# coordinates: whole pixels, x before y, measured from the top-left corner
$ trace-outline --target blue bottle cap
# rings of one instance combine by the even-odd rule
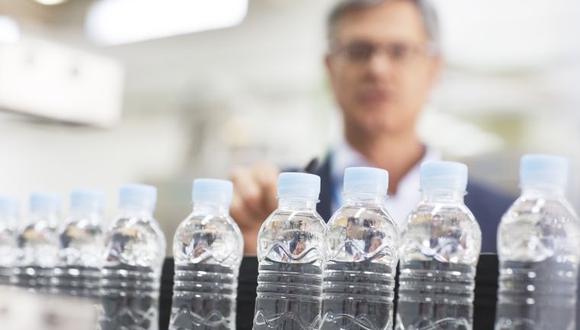
[[[565,189],[567,183],[569,166],[566,158],[552,155],[536,154],[529,154],[522,157],[520,163],[520,184],[521,188],[534,187],[552,187]]]
[[[320,177],[316,175],[304,173],[292,172],[287,172],[279,174],[277,189],[279,198],[300,198],[318,200],[320,192]]]
[[[0,195],[0,218],[14,218],[18,217],[18,212],[19,206],[18,202],[15,198],[9,197],[11,196]]]
[[[56,213],[60,211],[60,198],[56,195],[51,193],[41,192],[35,192],[30,195],[29,205],[31,213],[36,214],[47,214]]]
[[[233,194],[233,186],[232,182],[227,180],[211,179],[202,178],[194,180],[192,190],[192,199],[193,203],[212,203],[222,205],[226,207],[230,206]]]
[[[70,197],[70,203],[71,211],[76,212],[101,213],[103,211],[105,200],[105,195],[102,191],[89,189],[76,189],[71,192]]]
[[[128,184],[120,187],[119,200],[119,207],[123,209],[144,210],[152,213],[155,209],[157,197],[157,189],[153,186],[141,184]]]
[[[421,174],[421,189],[424,191],[443,190],[464,191],[466,190],[468,178],[468,167],[464,164],[456,162],[442,161],[430,161],[422,164],[420,172]]]
[[[344,193],[357,193],[377,195],[387,195],[389,176],[387,170],[369,167],[350,167],[345,169],[343,189]]]

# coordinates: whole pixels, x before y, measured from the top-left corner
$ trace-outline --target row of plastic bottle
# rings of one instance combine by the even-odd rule
[[[0,285],[16,286],[35,293],[74,296],[93,300],[99,309],[99,330],[158,329],[158,302],[161,271],[165,253],[165,238],[153,216],[156,200],[156,188],[144,185],[127,185],[120,189],[119,212],[109,229],[103,229],[103,214],[104,194],[90,190],[78,190],[71,193],[70,216],[61,223],[59,199],[52,194],[38,193],[31,194],[29,218],[22,224],[18,224],[18,206],[15,200],[7,197],[0,197]],[[179,227],[174,237],[175,277],[172,329],[210,328],[215,329],[235,327],[235,303],[238,271],[243,253],[243,237],[238,227],[228,214],[232,195],[232,184],[227,180],[200,179],[193,182],[193,212]]]
[[[475,268],[480,253],[481,235],[477,222],[462,201],[467,182],[467,167],[463,164],[447,162],[432,162],[421,165],[421,177],[422,201],[409,217],[407,228],[400,228],[385,208],[388,186],[388,172],[373,168],[349,168],[345,170],[343,188],[343,204],[326,224],[316,212],[315,207],[320,188],[320,179],[315,175],[288,173],[281,174],[278,183],[279,207],[263,224],[258,239],[259,274],[254,329],[393,329],[393,306],[396,266],[400,262],[399,294],[396,327],[402,329],[470,329],[471,325]]]
[[[259,275],[253,329],[270,329],[396,329],[423,330],[472,328],[475,271],[480,252],[481,234],[477,221],[464,203],[468,173],[466,165],[450,162],[430,162],[421,166],[422,200],[408,217],[406,227],[400,229],[385,208],[388,186],[388,172],[373,168],[347,168],[344,174],[343,203],[327,223],[316,213],[316,206],[320,190],[320,177],[302,173],[281,173],[278,182],[279,207],[264,221],[258,236]],[[504,216],[500,225],[498,245],[501,272],[496,329],[574,329],[578,259],[580,251],[578,218],[565,198],[568,164],[564,158],[530,154],[522,159],[520,175],[522,194]],[[235,289],[242,248],[239,230],[228,214],[231,197],[231,184],[221,181],[205,181],[203,203],[197,198],[194,186],[194,213],[178,228],[174,241],[176,272],[171,329],[235,329]],[[400,267],[398,306],[394,316],[393,304],[396,265]]]
[[[60,203],[57,196],[44,193],[33,193],[30,198],[30,212],[27,220],[19,226],[17,204],[12,198],[0,197],[0,284],[14,286],[39,294],[55,294],[90,299],[100,308],[99,328],[103,330],[136,329],[157,329],[158,301],[161,269],[165,254],[165,239],[157,223],[152,216],[156,201],[156,188],[144,185],[127,185],[120,188],[119,214],[107,231],[103,227],[103,213],[104,195],[98,191],[86,190],[76,190],[71,193],[70,216],[62,222],[60,218]]]
[[[259,272],[254,329],[391,329],[395,320],[395,329],[471,329],[474,279],[481,243],[481,233],[476,221],[463,202],[467,181],[467,166],[449,162],[432,162],[421,165],[422,200],[409,217],[405,228],[399,228],[384,206],[388,187],[388,172],[372,168],[348,168],[344,174],[343,204],[326,224],[315,211],[321,183],[317,176],[303,173],[281,173],[278,183],[279,206],[263,224],[258,237]],[[108,230],[101,230],[102,195],[86,191],[74,192],[71,197],[71,215],[61,227],[57,223],[57,201],[50,195],[32,195],[31,215],[27,224],[14,230],[15,206],[9,199],[0,198],[0,280],[39,292],[67,294],[101,299],[100,329],[157,329],[159,277],[165,249],[165,240],[153,216],[156,194],[153,186],[132,185],[121,188],[119,215]],[[574,329],[578,259],[580,252],[578,219],[564,196],[567,171],[567,162],[559,157],[531,155],[522,158],[521,179],[522,195],[503,217],[498,236],[500,275],[496,329]],[[173,242],[175,276],[170,329],[235,329],[236,289],[243,248],[242,234],[228,212],[232,196],[232,183],[223,180],[199,179],[193,185],[193,212],[177,229]],[[398,305],[395,318],[393,308],[396,263],[400,266]]]
[[[343,189],[343,204],[326,224],[316,212],[321,179],[314,175],[294,173],[281,173],[278,183],[279,207],[262,225],[258,238],[259,275],[253,328],[257,330],[268,329],[406,329],[411,330],[472,329],[475,273],[481,246],[481,232],[477,221],[464,203],[468,175],[466,165],[450,162],[429,162],[421,166],[421,182],[422,200],[408,217],[405,229],[399,227],[384,208],[388,184],[388,173],[383,170],[368,168],[349,168],[345,171]],[[580,243],[578,218],[565,197],[568,167],[566,160],[560,157],[541,155],[529,155],[522,158],[520,173],[521,195],[502,218],[498,233],[498,247],[500,271],[495,330],[575,329],[576,293]],[[395,316],[393,309],[396,262],[400,267],[398,303]]]

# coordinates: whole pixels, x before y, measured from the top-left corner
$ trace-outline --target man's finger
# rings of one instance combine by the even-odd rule
[[[261,205],[262,197],[262,192],[258,183],[253,176],[251,170],[241,168],[233,171],[232,174],[231,179],[234,185],[234,194],[239,196],[244,206],[250,209],[252,213],[259,214],[263,213],[263,206]]]
[[[271,164],[261,164],[255,167],[253,173],[254,177],[260,188],[262,192],[262,197],[261,202],[266,213],[269,214],[277,208],[277,180],[279,173],[279,169],[275,166]]]
[[[230,213],[233,219],[236,221],[243,231],[252,230],[257,227],[263,220],[260,215],[257,214],[249,209],[239,195],[234,194],[231,205],[230,209]]]

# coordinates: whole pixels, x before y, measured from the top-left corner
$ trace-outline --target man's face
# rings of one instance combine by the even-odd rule
[[[428,37],[418,9],[409,1],[393,0],[380,5],[346,14],[339,21],[334,34],[331,49],[326,59],[326,63],[334,93],[338,103],[343,112],[346,125],[352,125],[367,134],[390,133],[401,133],[414,131],[420,113],[429,96],[430,91],[439,71],[440,60],[429,48]]]

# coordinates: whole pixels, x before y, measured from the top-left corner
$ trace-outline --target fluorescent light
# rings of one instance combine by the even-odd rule
[[[102,0],[94,3],[88,14],[86,24],[86,31],[90,38],[101,45],[112,45],[129,43],[178,35],[214,29],[230,27],[241,23],[247,14],[248,0]]]
[[[69,0],[34,0],[38,3],[44,5],[50,6],[57,5],[67,2]]]
[[[20,30],[18,24],[12,19],[6,16],[0,16],[0,43],[15,43],[19,41],[20,37]]]

